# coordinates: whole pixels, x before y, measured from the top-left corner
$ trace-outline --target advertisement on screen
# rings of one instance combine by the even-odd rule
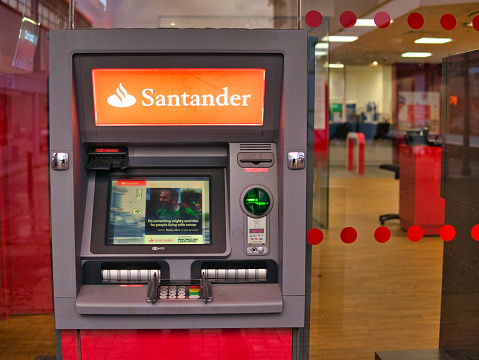
[[[113,178],[111,184],[111,194],[108,235],[108,242],[113,245],[160,244],[179,244],[183,245],[194,244],[210,244],[209,178],[161,178],[127,179]]]

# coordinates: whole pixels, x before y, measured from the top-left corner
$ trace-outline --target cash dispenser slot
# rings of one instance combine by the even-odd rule
[[[83,284],[91,285],[112,284],[148,284],[155,274],[158,279],[169,277],[169,268],[167,263],[163,261],[155,262],[134,262],[86,261],[83,265]]]
[[[192,269],[192,277],[203,277],[214,283],[256,283],[258,282],[277,283],[277,265],[275,261],[269,260],[263,261],[198,261],[193,264]]]
[[[141,283],[150,282],[153,278],[160,277],[160,269],[135,269],[131,270],[109,269],[105,269],[101,271],[102,283]]]

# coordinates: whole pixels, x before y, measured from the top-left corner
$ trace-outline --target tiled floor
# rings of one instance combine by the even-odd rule
[[[55,356],[55,336],[53,315],[21,315],[13,316],[6,320],[0,320],[0,360],[40,360],[42,356]]]

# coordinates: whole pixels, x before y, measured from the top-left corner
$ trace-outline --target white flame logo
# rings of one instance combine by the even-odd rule
[[[135,104],[137,99],[133,96],[127,93],[121,82],[116,90],[116,94],[111,95],[107,100],[108,104],[115,107],[129,107]]]

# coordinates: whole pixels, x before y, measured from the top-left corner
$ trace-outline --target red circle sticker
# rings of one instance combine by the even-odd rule
[[[449,30],[453,30],[456,26],[456,19],[454,15],[450,14],[445,14],[441,17],[440,22],[441,26],[446,30],[451,31]]]
[[[456,233],[456,232],[455,228],[451,225],[444,225],[440,230],[440,236],[442,240],[446,241],[450,241],[455,237]]]
[[[473,227],[471,231],[471,235],[474,240],[479,241],[479,224]]]
[[[390,25],[391,19],[388,13],[384,12],[378,12],[374,17],[374,21],[377,27],[384,29],[388,27]]]
[[[374,236],[377,242],[382,243],[384,243],[388,241],[391,237],[391,232],[388,227],[382,226],[378,228],[377,228],[374,234]]]
[[[349,244],[353,243],[357,238],[357,231],[353,228],[351,227],[347,227],[343,229],[340,234],[341,239],[344,243]]]
[[[340,22],[345,28],[349,28],[353,27],[356,23],[357,19],[356,15],[352,12],[350,11],[346,11],[342,13],[340,17]]]
[[[317,27],[321,25],[322,21],[322,14],[315,10],[311,10],[306,14],[305,19],[306,24],[310,27]]]
[[[423,230],[420,226],[416,225],[413,225],[408,229],[407,234],[408,239],[414,242],[417,242],[423,238],[424,232],[423,234]]]
[[[411,13],[408,17],[407,21],[409,26],[413,29],[415,29],[416,30],[421,28],[424,24],[424,19],[422,15],[418,13]]]
[[[320,244],[323,240],[324,236],[323,232],[319,229],[315,228],[311,228],[307,233],[307,241],[312,245],[316,245]]]

